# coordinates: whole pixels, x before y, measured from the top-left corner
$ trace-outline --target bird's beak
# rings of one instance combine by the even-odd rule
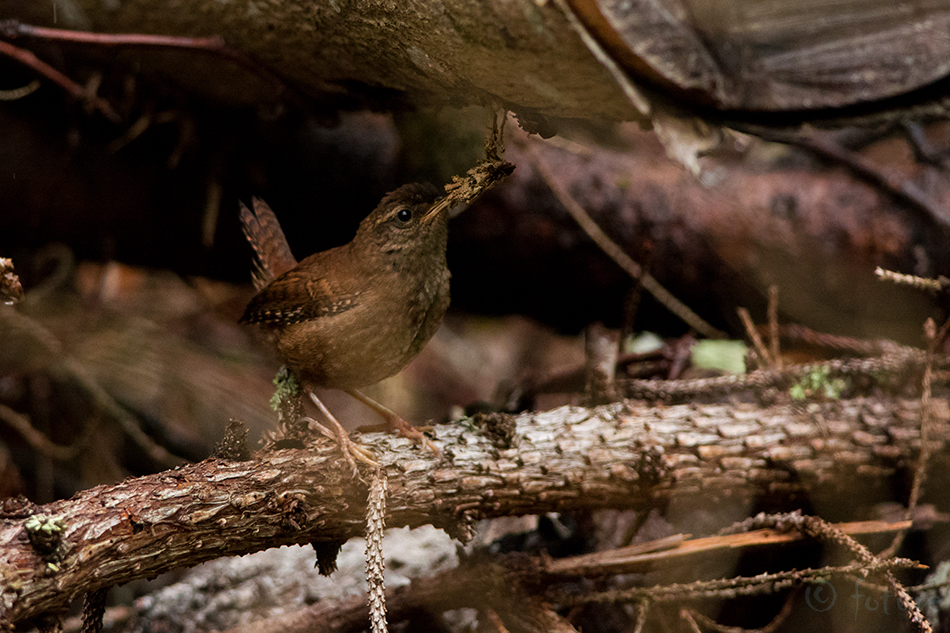
[[[446,211],[457,204],[458,201],[453,199],[451,195],[445,195],[434,202],[426,211],[422,219],[422,223],[428,223],[440,216],[442,212]]]

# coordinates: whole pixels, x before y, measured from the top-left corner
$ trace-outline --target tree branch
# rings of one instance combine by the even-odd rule
[[[390,486],[386,524],[393,527],[432,524],[461,539],[469,535],[473,521],[482,518],[601,507],[643,509],[675,501],[766,498],[773,505],[787,504],[801,493],[853,493],[855,487],[890,486],[892,475],[912,463],[919,450],[919,401],[877,398],[761,408],[751,404],[653,407],[618,403],[590,410],[567,407],[510,418],[496,414],[436,428],[444,456],[441,462],[404,439],[382,433],[363,436],[364,443],[378,452]],[[287,544],[345,540],[364,532],[366,485],[351,477],[335,446],[321,441],[313,447],[262,452],[249,461],[210,460],[109,486],[100,486],[39,508],[4,503],[0,519],[0,628],[51,611],[63,610],[72,599],[86,592],[225,556],[243,554]],[[944,398],[934,398],[930,436],[936,462],[950,439],[950,407]],[[62,521],[59,544],[45,542],[42,555],[26,536],[26,518],[47,515],[46,526]]]

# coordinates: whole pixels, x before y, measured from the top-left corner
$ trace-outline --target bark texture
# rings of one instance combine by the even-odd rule
[[[447,2],[440,0],[336,2],[207,2],[191,0],[148,1],[134,0],[114,6],[80,0],[55,16],[57,26],[111,33],[120,32],[201,36],[223,35],[228,45],[254,59],[318,102],[357,105],[374,102],[391,107],[402,101],[418,104],[448,103],[520,105],[522,109],[545,111],[548,115],[579,116],[592,102],[612,118],[629,118],[634,112],[605,71],[574,34],[562,12],[553,3],[519,2]],[[162,65],[172,78],[206,94],[211,90],[229,101],[252,103],[274,99],[273,87],[239,66],[223,70],[220,58],[169,52],[144,55],[146,67]],[[55,17],[50,7],[22,6],[11,0],[5,15],[51,25]],[[119,51],[137,59],[139,52]]]
[[[102,2],[91,0],[60,0],[43,4],[6,0],[0,4],[0,15],[38,24],[99,32],[223,37],[232,49],[246,55],[311,99],[338,107],[366,105],[500,104],[545,127],[545,117],[646,119],[671,104],[710,116],[760,125],[771,114],[776,123],[844,116],[863,114],[855,107],[875,103],[888,110],[896,107],[887,100],[909,95],[905,108],[925,102],[942,113],[950,47],[943,36],[950,18],[947,2],[846,0],[832,4],[813,2],[789,4],[770,0],[637,1],[535,0],[464,2],[449,0],[336,0],[327,2],[186,0]],[[120,52],[123,58],[71,47],[67,53],[157,72],[203,95],[247,104],[271,101],[276,93],[264,73],[248,71],[253,66],[180,51]]]
[[[910,400],[858,399],[820,404],[762,408],[754,405],[650,407],[632,404],[614,404],[591,410],[568,408],[510,418],[493,416],[480,428],[482,418],[436,429],[445,456],[441,462],[400,438],[377,434],[363,437],[366,444],[378,450],[389,485],[387,526],[393,527],[432,524],[465,539],[475,519],[586,508],[648,508],[670,503],[716,503],[728,500],[755,500],[776,507],[825,496],[850,505],[856,492],[886,488],[913,463],[919,448],[919,402]],[[321,441],[313,448],[269,451],[242,462],[211,460],[109,486],[100,486],[42,507],[5,503],[0,526],[0,627],[61,609],[80,594],[223,556],[242,554],[287,544],[346,540],[364,530],[366,486],[350,476],[335,447]],[[933,469],[946,468],[944,451],[950,438],[950,407],[945,399],[934,399],[934,424],[928,435],[937,456]],[[44,541],[41,548],[27,533],[26,524],[42,514],[47,525],[62,522],[56,539]]]

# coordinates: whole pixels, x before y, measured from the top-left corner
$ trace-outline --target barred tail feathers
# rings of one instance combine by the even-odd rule
[[[255,289],[259,291],[281,274],[293,268],[297,264],[278,221],[270,207],[261,199],[253,198],[253,212],[242,203],[240,205],[240,216],[242,229],[254,252],[254,265],[252,273]]]

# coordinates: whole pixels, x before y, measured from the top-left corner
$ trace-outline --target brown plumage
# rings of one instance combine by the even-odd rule
[[[261,200],[254,199],[254,212],[241,205],[242,226],[255,252],[255,284],[260,290],[248,305],[241,322],[260,325],[271,335],[283,360],[297,374],[306,386],[344,389],[376,409],[406,435],[419,436],[399,417],[355,390],[396,374],[417,354],[438,329],[449,303],[449,275],[445,256],[447,237],[447,205],[437,201],[439,191],[430,185],[405,185],[387,195],[370,215],[362,221],[354,239],[347,244],[311,255],[296,264],[273,212]]]

